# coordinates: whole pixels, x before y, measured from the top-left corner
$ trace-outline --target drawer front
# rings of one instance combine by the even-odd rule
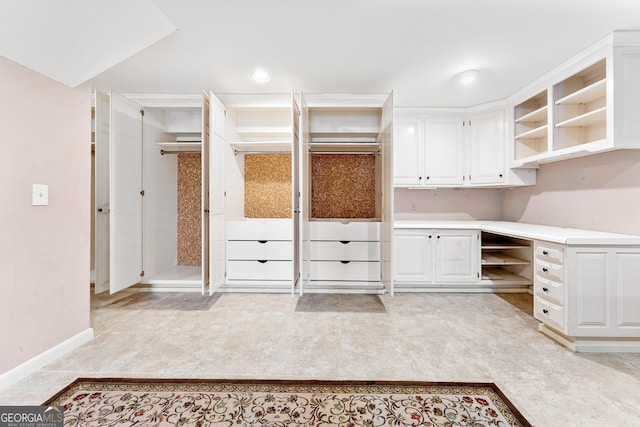
[[[536,276],[534,286],[536,295],[540,297],[551,301],[559,305],[564,305],[564,285],[561,283],[555,282],[542,277]]]
[[[264,262],[243,260],[236,261],[227,261],[227,279],[232,280],[292,280],[293,272],[293,261],[268,261]]]
[[[309,223],[310,240],[347,241],[380,241],[380,222],[353,222],[343,223],[336,221],[313,221]]]
[[[563,307],[555,305],[537,296],[536,295],[534,306],[534,317],[544,323],[553,326],[562,331],[564,331],[564,311]]]
[[[564,247],[560,245],[553,244],[545,242],[535,242],[535,255],[536,259],[551,263],[560,264],[564,264]]]
[[[271,241],[263,240],[261,241],[228,241],[226,247],[227,259],[232,260],[280,260],[289,261],[293,260],[293,244],[289,241]]]
[[[310,241],[310,260],[358,261],[380,261],[380,242],[341,241]]]
[[[371,262],[353,261],[349,262],[331,261],[310,261],[310,280],[316,280],[339,281],[377,281],[381,280],[380,262]]]
[[[561,283],[564,283],[564,269],[562,265],[553,264],[541,261],[536,259],[535,264],[535,271],[536,277],[538,277]]]
[[[226,221],[226,240],[287,240],[291,241],[293,238],[293,226],[291,220],[283,219],[278,219],[274,220],[250,220]]]

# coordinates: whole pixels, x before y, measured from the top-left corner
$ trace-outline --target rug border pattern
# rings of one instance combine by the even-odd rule
[[[483,382],[436,382],[414,381],[318,380],[283,380],[219,379],[173,378],[88,378],[82,377],[76,379],[41,405],[56,405],[60,402],[70,397],[76,392],[90,387],[98,391],[116,388],[121,391],[125,391],[130,387],[132,391],[136,391],[136,384],[153,384],[156,390],[161,390],[165,387],[169,390],[174,390],[176,385],[181,385],[180,391],[209,391],[214,392],[222,390],[243,392],[252,386],[252,391],[288,392],[293,388],[300,388],[299,392],[319,393],[324,392],[328,389],[335,393],[391,393],[395,392],[433,394],[484,394],[491,398],[493,402],[507,419],[511,422],[515,421],[526,427],[532,426],[495,383]],[[469,387],[475,389],[470,392]]]

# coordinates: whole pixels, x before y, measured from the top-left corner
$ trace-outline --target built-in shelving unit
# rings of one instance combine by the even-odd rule
[[[537,155],[544,152],[548,149],[548,95],[546,90],[517,105],[514,110],[515,116],[515,158],[518,159]]]
[[[481,280],[483,285],[500,286],[530,286],[532,283],[532,269],[531,265],[532,255],[532,246],[530,241],[486,232],[482,232],[481,237],[481,269],[482,267]]]
[[[640,73],[640,30],[623,30],[613,32],[529,85],[513,97],[514,155],[511,160],[511,168],[530,168],[545,163],[621,149],[640,149],[640,123],[637,119],[640,109],[640,81],[637,77]]]
[[[553,86],[554,107],[554,138],[553,149],[557,150],[603,140],[607,138],[606,65],[606,59],[602,59],[594,64],[565,79]]]

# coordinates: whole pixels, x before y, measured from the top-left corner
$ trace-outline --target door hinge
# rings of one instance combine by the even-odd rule
[[[144,277],[145,274],[143,269],[140,273],[140,277]]]
[[[140,193],[141,196],[145,196],[145,191],[143,190],[141,190]]]
[[[140,112],[141,116],[144,116],[144,109],[140,109]]]

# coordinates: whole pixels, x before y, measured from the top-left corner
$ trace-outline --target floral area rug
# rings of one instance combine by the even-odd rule
[[[237,426],[288,427],[311,426],[315,427],[398,426],[472,426],[531,426],[493,383],[432,383],[340,381],[268,381],[226,380],[93,379],[79,378],[43,404],[54,406],[64,406],[64,426]]]

